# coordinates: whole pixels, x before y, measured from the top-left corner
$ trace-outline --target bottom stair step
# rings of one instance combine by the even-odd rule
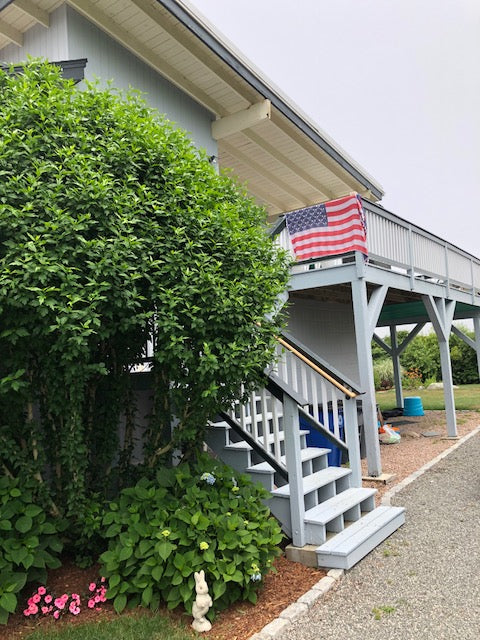
[[[380,506],[349,526],[316,549],[318,567],[350,569],[405,522],[405,509],[401,507]]]

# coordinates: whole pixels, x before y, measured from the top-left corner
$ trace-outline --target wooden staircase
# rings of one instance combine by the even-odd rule
[[[300,397],[298,388],[294,390],[283,377],[272,376],[267,389],[253,393],[247,403],[235,406],[229,414],[223,414],[223,420],[210,424],[206,442],[218,457],[238,471],[249,474],[254,482],[259,482],[272,494],[267,504],[295,546],[315,545],[318,567],[349,569],[404,523],[405,517],[404,509],[397,507],[375,507],[375,489],[361,487],[361,478],[356,405],[354,391],[349,402],[342,398],[348,445],[316,418],[310,400]],[[349,452],[349,466],[328,466],[328,447],[307,447],[306,435],[308,431],[300,427],[300,414],[304,426],[306,414],[310,427],[318,429],[328,439]],[[333,395],[320,388],[315,395],[317,399],[323,395],[325,412],[321,415],[327,415],[328,407],[337,407],[340,400],[336,389]],[[312,377],[305,389],[311,394],[314,386]],[[302,373],[296,379],[307,380]],[[302,406],[311,408],[307,415]],[[343,384],[339,396],[346,390]]]

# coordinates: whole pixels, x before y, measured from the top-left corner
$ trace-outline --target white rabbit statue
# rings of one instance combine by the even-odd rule
[[[194,573],[195,581],[196,599],[192,607],[192,614],[194,619],[191,625],[194,630],[198,632],[205,632],[210,630],[212,626],[209,620],[205,617],[213,603],[208,591],[208,586],[205,579],[205,574],[203,570]]]

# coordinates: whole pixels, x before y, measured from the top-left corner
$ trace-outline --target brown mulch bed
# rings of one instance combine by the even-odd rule
[[[301,596],[325,575],[324,571],[307,567],[287,560],[283,554],[275,562],[277,573],[268,574],[260,591],[257,605],[238,603],[218,615],[211,632],[202,635],[208,640],[246,640],[269,622],[276,618],[282,610]],[[363,483],[366,486],[375,486],[378,490],[378,499],[393,486],[452,445],[452,441],[441,439],[446,435],[445,424],[445,413],[441,411],[427,411],[424,417],[408,418],[408,424],[401,425],[402,438],[399,444],[381,446],[383,472],[395,474],[394,482],[385,485]],[[95,620],[108,620],[116,616],[111,604],[105,603],[100,611],[85,610],[76,618],[69,616],[59,623],[46,619],[28,620],[20,613],[11,616],[8,626],[0,627],[0,640],[21,640],[40,625],[47,627],[54,624],[56,629],[62,624],[77,624]],[[98,579],[98,568],[81,570],[67,560],[61,568],[50,573],[48,587],[57,594],[77,592],[81,594],[85,593],[89,583]],[[480,424],[480,413],[457,411],[458,436],[466,435]],[[166,615],[189,622],[191,618],[180,612],[165,612]],[[421,433],[434,430],[440,432],[440,437],[424,438]],[[395,424],[396,420],[392,418],[389,423]],[[365,473],[367,461],[363,461]],[[27,591],[25,600],[30,596]]]
[[[274,563],[277,573],[271,572],[265,577],[263,585],[260,590],[257,605],[243,602],[237,603],[217,616],[211,632],[201,635],[210,640],[245,640],[258,631],[266,624],[276,618],[282,610],[297,599],[325,575],[324,571],[307,567],[288,560],[282,554]],[[20,640],[39,627],[46,628],[54,626],[56,630],[63,624],[80,624],[91,621],[107,620],[117,617],[112,605],[107,602],[101,606],[101,612],[84,608],[78,617],[68,615],[58,622],[48,618],[26,619],[21,612],[11,616],[8,625],[0,628],[0,640]],[[67,560],[61,568],[50,572],[48,583],[49,590],[58,595],[64,593],[86,593],[89,583],[98,579],[98,568],[80,569]],[[181,619],[188,623],[193,619],[180,612],[167,612],[165,609],[164,614],[175,619]],[[25,601],[31,595],[28,591],[23,594]],[[191,637],[197,637],[193,632]]]

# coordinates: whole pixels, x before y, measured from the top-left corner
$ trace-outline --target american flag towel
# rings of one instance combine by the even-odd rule
[[[286,214],[286,222],[295,255],[298,261],[309,260],[321,257],[342,254],[354,251],[359,251],[368,256],[366,237],[366,221],[360,197],[357,193],[348,196],[294,211]]]

